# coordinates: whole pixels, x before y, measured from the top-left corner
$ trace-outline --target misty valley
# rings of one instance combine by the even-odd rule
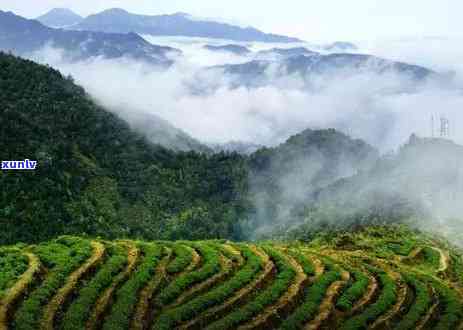
[[[153,15],[162,8],[152,4],[100,10],[88,1],[66,1],[75,10],[53,7],[48,0],[38,4],[23,0],[0,7],[0,329],[348,329],[463,329],[463,135],[460,127],[463,117],[463,69],[457,55],[462,54],[459,36],[378,38],[347,41],[317,40],[312,31],[275,34],[237,23],[183,13]],[[338,24],[335,31],[350,30]]]

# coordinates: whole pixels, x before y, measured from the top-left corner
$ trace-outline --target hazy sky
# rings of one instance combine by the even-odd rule
[[[462,36],[463,22],[461,18],[463,10],[463,1],[459,0],[328,0],[287,0],[283,1],[267,0],[103,0],[1,0],[0,9],[13,11],[18,14],[28,17],[35,17],[54,7],[67,7],[82,15],[88,15],[108,8],[119,7],[135,13],[154,14],[172,13],[180,11],[203,17],[217,17],[247,25],[252,25],[265,31],[299,37],[308,41],[333,40],[372,40],[380,38],[391,38],[433,36]]]

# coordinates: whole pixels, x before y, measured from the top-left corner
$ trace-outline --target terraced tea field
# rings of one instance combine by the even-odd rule
[[[20,245],[0,248],[0,329],[184,329],[463,329],[463,262],[461,254],[447,245],[403,228],[390,229],[379,227],[352,233],[321,236],[306,244],[268,242],[247,244],[222,241],[176,242],[103,241],[72,237],[63,237],[34,246]]]

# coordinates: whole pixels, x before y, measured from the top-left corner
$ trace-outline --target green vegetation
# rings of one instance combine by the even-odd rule
[[[365,267],[373,274],[378,277],[382,287],[381,293],[376,302],[366,308],[367,309],[360,314],[346,321],[342,328],[343,330],[363,329],[384,313],[395,303],[396,299],[397,287],[395,282],[384,270],[366,265]]]
[[[92,252],[91,246],[89,242],[83,239],[68,237],[63,237],[49,243],[41,244],[32,249],[39,257],[44,266],[48,269],[48,274],[44,281],[34,290],[28,295],[19,308],[15,316],[14,325],[15,329],[19,329],[30,330],[38,328],[43,308],[52,297],[65,283],[67,276],[82,263],[89,258]]]
[[[249,320],[260,312],[267,306],[275,302],[287,289],[295,276],[295,271],[281,253],[269,247],[263,247],[266,252],[276,264],[278,271],[276,278],[269,287],[260,293],[250,302],[242,307],[237,309],[220,320],[209,325],[206,329],[229,329],[235,327],[241,323]]]
[[[303,269],[305,274],[309,276],[313,276],[315,273],[315,268],[312,262],[303,254],[297,251],[293,250],[289,250],[288,253],[291,256],[300,264]]]
[[[434,249],[427,247],[426,246],[423,250],[424,258],[425,261],[429,266],[437,269],[440,265],[440,256],[439,252]]]
[[[344,175],[339,169],[344,166],[359,169],[367,168],[377,157],[377,152],[369,145],[332,129],[324,130],[307,130],[290,138],[287,142],[275,148],[264,148],[250,156],[222,152],[214,154],[207,152],[176,152],[150,142],[142,135],[132,130],[126,122],[97,104],[73,80],[48,67],[0,53],[0,139],[4,147],[0,149],[0,160],[30,159],[39,161],[36,171],[1,171],[0,176],[1,195],[0,212],[0,244],[31,243],[51,239],[64,234],[97,236],[108,239],[182,240],[215,239],[243,240],[252,236],[254,229],[264,222],[269,224],[279,219],[279,210],[290,202],[292,208],[305,208],[304,201],[287,201],[278,180],[281,175],[292,173],[292,179],[310,187],[307,193],[330,184]],[[300,165],[297,172],[290,169],[302,161],[318,160],[322,156],[324,165],[310,178]],[[256,198],[264,203],[265,214],[255,207]],[[305,216],[305,212],[296,212],[295,220]]]
[[[357,301],[364,295],[369,284],[369,278],[365,274],[365,273],[360,270],[352,270],[351,273],[355,281],[350,287],[348,287],[338,300],[336,306],[338,308],[343,311],[350,311],[356,301]]]
[[[409,240],[411,241],[388,242],[386,244],[387,249],[391,250],[393,253],[404,256],[408,256],[411,252],[415,246],[415,242],[413,240]]]
[[[199,251],[204,261],[202,266],[194,272],[187,273],[175,279],[160,293],[156,300],[156,305],[158,306],[167,305],[173,302],[184,290],[193,285],[202,281],[203,281],[217,273],[221,268],[219,259],[220,255],[216,249],[208,245],[196,243],[192,245]]]
[[[426,282],[422,282],[416,275],[412,274],[408,274],[404,276],[404,278],[408,285],[414,289],[415,295],[414,303],[413,304],[408,312],[395,328],[399,330],[413,329],[417,323],[426,312],[429,308],[432,302],[430,294]]]
[[[459,283],[459,285],[463,286],[463,259],[457,254],[451,253],[450,255],[450,259],[451,265],[450,274],[452,278],[452,280],[458,283]]]
[[[27,329],[47,328],[80,329],[94,326],[104,329],[152,328],[157,329],[226,329],[259,323],[274,328],[301,329],[314,320],[326,328],[362,329],[371,325],[383,316],[395,314],[389,321],[400,329],[412,328],[421,322],[432,306],[439,306],[426,325],[440,329],[456,329],[463,321],[463,264],[461,252],[438,239],[393,223],[421,214],[414,202],[394,196],[383,196],[375,191],[375,182],[393,186],[398,180],[418,190],[422,176],[409,172],[410,160],[422,159],[437,145],[414,137],[395,158],[379,159],[374,148],[334,130],[306,130],[274,148],[263,148],[248,156],[231,153],[177,152],[149,142],[119,118],[95,103],[73,80],[48,67],[0,53],[0,139],[4,147],[0,149],[0,160],[38,160],[37,171],[0,171],[0,245],[17,244],[0,248],[0,328]],[[270,233],[270,238],[282,240],[262,244],[230,243],[252,237],[258,227],[275,225],[282,216],[287,220],[280,231]],[[448,154],[461,154],[461,147],[439,141],[437,150],[446,150],[442,158],[445,165],[458,163]],[[305,198],[289,198],[285,189],[288,183]],[[404,287],[415,293],[401,307]],[[341,287],[335,287],[345,276],[346,269],[352,277]],[[369,291],[370,273],[379,285]],[[358,173],[349,178],[340,170],[346,168]],[[310,171],[300,164],[316,164]],[[98,244],[100,254],[94,254],[94,244]],[[133,239],[109,242],[103,239]],[[433,185],[439,186],[439,181],[432,176]],[[400,180],[390,173],[402,173]]]
[[[175,259],[167,266],[166,271],[171,274],[178,273],[182,271],[190,265],[193,259],[192,250],[188,247],[184,245],[178,244],[177,244],[174,249]]]
[[[323,261],[326,268],[325,272],[310,285],[306,290],[302,304],[298,306],[296,310],[282,323],[280,328],[289,330],[301,328],[306,323],[312,319],[318,310],[328,288],[335,281],[340,279],[341,275],[339,269],[336,268],[330,260],[324,259]]]
[[[143,259],[130,279],[122,285],[122,286],[116,293],[116,301],[112,307],[108,316],[105,320],[103,327],[104,330],[123,329],[128,329],[129,327],[131,318],[137,302],[138,294],[148,282],[155,274],[156,266],[160,260],[163,250],[161,246],[150,244],[141,244],[141,249],[144,255]]]
[[[0,277],[0,300],[4,294],[6,289],[10,288],[17,279],[21,275],[27,270],[28,266],[28,261],[26,256],[22,254],[19,249],[0,249],[0,270],[1,268]]]
[[[78,297],[73,302],[64,316],[63,319],[61,328],[66,329],[83,329],[90,315],[93,306],[105,288],[106,289],[112,282],[114,277],[122,271],[126,265],[127,261],[127,251],[121,246],[116,244],[108,246],[108,258],[95,275],[78,293]]]
[[[0,300],[0,326],[15,329],[36,329],[44,326],[43,321],[51,301],[62,301],[52,320],[55,329],[80,329],[98,327],[105,329],[232,329],[256,325],[282,329],[301,329],[315,325],[335,329],[365,329],[391,313],[398,311],[387,325],[394,329],[413,329],[426,320],[426,328],[445,329],[457,328],[463,321],[463,287],[455,274],[460,271],[461,254],[458,250],[403,227],[371,227],[355,232],[321,234],[309,243],[297,243],[267,242],[260,244],[233,243],[225,241],[180,241],[176,242],[104,241],[105,254],[98,266],[74,283],[68,281],[95,257],[95,240],[66,236],[34,246],[21,245],[0,248],[4,267],[0,270],[1,278],[9,277],[4,289],[15,287],[15,294],[6,300]],[[396,240],[398,235],[414,241],[414,247],[408,255],[394,253],[386,243]],[[431,265],[444,263],[440,258],[447,255],[452,257],[446,268],[437,273]],[[424,249],[443,252],[437,258],[425,258]],[[190,268],[193,248],[202,258]],[[221,258],[228,260],[226,276],[217,276],[225,271],[219,262]],[[336,285],[345,278],[344,271],[350,272],[350,279],[341,288]],[[74,285],[72,293],[66,295],[64,300],[57,299],[69,288],[70,283]],[[369,286],[372,275],[378,284],[372,291]],[[413,294],[403,299],[404,285]],[[302,279],[298,270],[303,270],[307,277]],[[93,315],[99,301],[99,315]],[[366,241],[372,246],[384,247],[372,249],[367,246]],[[22,278],[24,272],[30,272],[30,276]],[[19,270],[12,274],[11,267]]]
[[[30,159],[39,161],[36,171],[0,171],[1,196],[0,211],[0,244],[13,244],[17,242],[39,242],[65,234],[101,236],[109,239],[118,238],[171,239],[243,238],[239,226],[250,205],[246,200],[248,174],[246,160],[241,155],[221,153],[212,155],[194,152],[175,152],[149,142],[141,135],[132,131],[126,123],[91,100],[82,88],[74,84],[73,80],[48,67],[0,53],[0,138],[3,146],[0,150],[0,160]]]
[[[218,306],[221,304],[232,294],[248,284],[255,278],[259,271],[263,269],[263,261],[246,246],[242,246],[241,250],[246,260],[246,265],[233,276],[232,278],[221,285],[179,307],[173,309],[164,314],[162,314],[157,323],[154,324],[153,329],[170,329],[176,324],[182,321],[187,321],[199,315],[198,313],[202,312],[213,306]],[[212,316],[217,319],[217,314]]]
[[[443,283],[432,280],[433,284],[435,287],[439,295],[439,298],[443,305],[443,309],[440,316],[439,320],[435,328],[436,330],[440,330],[451,329],[459,324],[463,317],[463,303],[461,298],[461,294],[458,294],[454,289],[444,285]]]

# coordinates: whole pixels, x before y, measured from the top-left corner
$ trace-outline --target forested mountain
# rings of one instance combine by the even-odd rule
[[[0,242],[35,241],[65,233],[84,233],[109,237],[145,237],[173,239],[191,237],[239,237],[237,220],[243,211],[243,200],[247,182],[244,158],[235,154],[218,154],[210,156],[197,153],[177,153],[151,143],[142,136],[133,132],[124,121],[95,104],[82,89],[53,69],[5,54],[0,54],[0,139],[0,160],[38,160],[38,166],[36,171],[0,171],[1,198],[0,211]]]
[[[350,51],[354,51],[358,50],[358,49],[357,45],[353,44],[354,43],[348,42],[337,41],[330,44],[324,45],[323,48],[324,50],[329,51],[341,51],[345,52]]]
[[[155,144],[166,140],[166,136],[142,136],[139,127],[133,127],[117,116],[94,103],[80,86],[51,68],[5,54],[0,54],[0,142],[0,160],[37,160],[39,165],[35,171],[5,170],[1,171],[0,242],[36,241],[62,234],[82,233],[107,237],[135,237],[155,239],[251,238],[256,233],[267,234],[297,225],[296,237],[305,237],[307,227],[324,225],[347,226],[375,218],[399,221],[403,218],[446,209],[446,216],[461,214],[457,201],[463,196],[462,169],[463,157],[462,147],[443,140],[424,140],[414,137],[396,156],[378,158],[378,152],[363,141],[354,139],[334,130],[306,130],[276,148],[262,148],[250,155],[222,152],[213,154],[208,148],[196,145],[202,153],[174,151]]]
[[[247,142],[233,141],[229,141],[231,142],[220,144],[213,144],[209,146],[215,151],[218,152],[223,151],[232,152],[236,152],[240,154],[249,155],[264,147],[263,145]]]
[[[272,231],[274,227],[292,221],[296,221],[300,218],[298,213],[313,199],[313,194],[317,191],[332,184],[342,178],[347,178],[372,167],[378,159],[378,151],[374,148],[361,140],[351,138],[333,129],[323,130],[312,130],[308,129],[292,137],[276,148],[262,148],[250,156],[250,197],[256,207],[252,225],[260,232]]]
[[[218,46],[214,45],[205,45],[204,48],[210,51],[217,52],[231,53],[237,55],[247,55],[252,52],[247,48],[248,47],[238,45],[230,44],[226,45],[222,45]]]
[[[418,208],[430,217],[440,218],[455,218],[463,212],[463,206],[458,202],[463,196],[463,147],[445,139],[422,138],[412,135],[408,143],[403,146],[396,155],[383,157],[371,170],[341,181],[318,193],[316,201],[318,205],[335,203],[346,209],[369,210],[380,210],[400,213],[402,208],[388,203],[398,203],[412,208]]]
[[[54,28],[70,27],[71,26],[80,23],[84,18],[72,11],[72,10],[64,8],[54,8],[48,12],[36,18],[36,20],[47,26]]]
[[[374,149],[362,142],[333,131],[307,131],[291,138],[286,144],[274,149],[263,149],[250,156],[222,152],[216,154],[189,152],[175,152],[155,144],[131,130],[127,124],[115,115],[96,105],[81,88],[55,70],[3,53],[0,57],[0,88],[3,92],[0,101],[0,139],[3,145],[0,151],[0,158],[4,160],[38,160],[37,171],[1,171],[2,201],[0,206],[1,242],[11,242],[20,240],[33,241],[66,233],[84,233],[109,237],[134,237],[174,239],[181,238],[243,238],[242,225],[259,212],[254,205],[255,190],[250,194],[249,183],[257,184],[261,192],[280,188],[276,184],[288,174],[296,181],[313,183],[307,189],[326,185],[336,178],[352,174],[359,168],[363,168],[376,153]],[[290,167],[316,162],[324,168],[314,172],[314,177],[306,178],[307,172],[303,167],[292,171]]]
[[[284,43],[301,41],[295,38],[265,33],[254,28],[250,27],[243,28],[229,24],[194,18],[187,14],[183,13],[177,13],[170,15],[159,15],[155,16],[134,14],[118,8],[113,8],[87,17],[80,23],[74,27],[81,30],[96,31],[115,33],[122,33],[135,32],[139,34],[145,34],[161,36],[183,36],[194,37],[215,38],[240,41],[282,42]]]
[[[385,31],[381,19],[363,32],[339,20],[343,35],[363,35],[359,47],[349,42],[318,44],[187,14],[150,15],[148,1],[124,2],[145,16],[114,8],[84,18],[65,8],[54,9],[34,20],[0,11],[0,330],[177,330],[274,330],[412,330],[463,330],[463,143],[463,134],[458,132],[463,94],[460,66],[448,56],[455,43],[452,37],[410,38],[400,33],[408,17],[401,6],[375,6],[371,22],[398,12],[402,15],[387,41],[377,36]],[[327,6],[259,5],[249,2],[226,4],[214,3],[215,9],[191,1],[193,12],[235,12],[275,27],[323,39],[335,33],[336,21]],[[46,5],[45,1],[29,0],[22,3],[4,2],[4,6],[30,14]],[[337,9],[346,20],[365,20],[363,11],[351,3]],[[423,32],[436,33],[429,14],[413,10],[413,18],[431,24]],[[435,10],[434,23],[458,19],[458,14]],[[88,11],[109,2],[80,2],[72,7]],[[383,54],[406,62],[380,58]],[[453,34],[447,27],[436,32]],[[432,137],[418,137],[429,130]],[[160,6],[151,0],[151,10]]]
[[[267,50],[259,51],[256,55],[256,60],[285,60],[292,57],[303,56],[301,55],[307,56],[316,55],[319,54],[304,47],[295,47],[293,48],[274,48]]]
[[[125,34],[112,34],[99,32],[77,31],[50,28],[43,25],[39,21],[26,19],[9,12],[0,11],[0,50],[7,52],[11,52],[16,55],[30,55],[46,46],[54,47],[64,51],[65,60],[72,61],[87,59],[91,57],[99,56],[111,59],[115,58],[128,57],[159,65],[168,65],[172,62],[168,57],[169,54],[179,54],[181,51],[168,47],[163,47],[150,44],[141,37],[133,32]]]
[[[346,177],[315,191],[311,198],[307,198],[304,208],[298,215],[274,232],[280,235],[291,238],[306,237],[322,228],[357,228],[373,224],[387,224],[404,221],[420,228],[425,228],[452,237],[460,236],[462,229],[460,218],[463,211],[463,206],[459,202],[463,197],[463,146],[458,145],[449,140],[437,138],[422,138],[412,135],[409,141],[395,154],[384,155],[368,170],[361,171],[350,177]]]
[[[111,108],[112,112],[117,114],[129,124],[130,128],[146,137],[146,139],[152,143],[160,145],[174,151],[194,151],[208,153],[212,153],[212,148],[204,144],[192,137],[182,130],[174,126],[167,121],[154,114],[132,111],[124,111],[125,109]]]
[[[258,59],[242,64],[229,64],[210,68],[209,70],[220,70],[229,75],[236,86],[244,85],[251,87],[257,87],[271,84],[274,79],[284,77],[290,75],[295,75],[299,76],[303,79],[309,79],[314,76],[321,75],[325,77],[347,77],[358,74],[395,74],[404,78],[410,79],[416,82],[420,82],[438,75],[431,70],[423,67],[405,63],[392,61],[380,58],[370,55],[342,53],[344,54],[331,54],[325,55],[310,51],[304,48],[297,49],[274,50],[264,54],[268,59]]]

